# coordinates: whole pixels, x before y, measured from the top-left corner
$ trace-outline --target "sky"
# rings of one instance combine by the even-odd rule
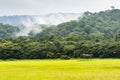
[[[120,9],[120,0],[0,0],[0,16],[11,15],[40,15],[52,13],[60,13],[58,12],[67,13],[80,13],[85,11],[96,12],[102,11],[105,10],[110,9],[110,6],[115,6],[115,8]]]

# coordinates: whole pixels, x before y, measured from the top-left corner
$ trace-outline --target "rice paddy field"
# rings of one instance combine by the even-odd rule
[[[6,61],[0,61],[0,80],[120,80],[120,59],[77,59],[75,60],[24,60]]]

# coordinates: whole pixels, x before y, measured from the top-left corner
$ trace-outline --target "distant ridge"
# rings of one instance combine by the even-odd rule
[[[77,18],[79,17],[83,14],[79,13],[50,13],[52,14],[40,15],[20,15],[6,16],[0,16],[0,23],[13,25],[17,26],[15,25],[21,25],[30,26],[34,24],[44,24],[55,25],[59,24],[63,22],[67,22],[67,21],[79,19]]]

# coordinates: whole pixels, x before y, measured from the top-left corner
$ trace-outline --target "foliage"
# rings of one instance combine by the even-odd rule
[[[3,33],[1,29],[0,31],[0,36],[3,35],[0,40],[0,59],[47,59],[60,58],[64,59],[75,58],[120,58],[120,20],[119,18],[120,14],[120,10],[116,9],[112,9],[112,10],[103,11],[98,13],[95,13],[85,12],[82,18],[81,18],[77,21],[72,21],[60,24],[56,26],[46,28],[40,33],[34,36],[31,35],[26,37],[27,36],[24,36],[8,38],[8,36],[12,35],[14,32],[15,31],[12,32],[11,30],[13,27],[5,25],[0,24],[0,25],[5,26],[4,28],[0,26],[0,28],[3,29]],[[6,34],[10,32],[11,32],[10,35]]]
[[[111,9],[113,10],[109,10],[98,12],[100,13],[95,13],[85,12],[83,16],[84,17],[81,17],[77,22],[76,20],[60,24],[55,27],[50,27],[46,29],[45,29],[40,33],[36,35],[36,38],[42,38],[44,36],[48,36],[48,34],[50,35],[59,36],[66,37],[71,36],[75,36],[76,34],[76,36],[80,35],[85,36],[91,36],[95,35],[98,36],[111,35],[115,35],[119,33],[120,31],[120,20],[119,18],[120,14],[120,10],[116,9]]]
[[[5,25],[4,26],[1,22],[0,25],[0,38],[6,38],[15,37],[17,32],[21,31],[20,30],[17,26]]]

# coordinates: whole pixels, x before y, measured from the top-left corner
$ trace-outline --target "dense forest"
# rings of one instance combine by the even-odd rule
[[[32,35],[26,36],[23,36],[15,37],[15,34],[20,31],[19,27],[7,25],[0,24],[0,59],[48,59],[59,58],[63,59],[76,58],[120,58],[120,10],[118,9],[111,9],[113,10],[108,10],[99,12],[97,13],[85,12],[83,16],[78,19],[80,20],[76,20],[60,24],[56,26],[54,26],[43,28],[43,31],[35,35],[33,35],[30,33],[28,33]]]
[[[15,37],[16,36],[16,32],[17,34],[20,30],[19,27],[15,26],[13,26],[6,24],[5,25],[1,23],[0,24],[0,38],[7,39],[5,38]]]

